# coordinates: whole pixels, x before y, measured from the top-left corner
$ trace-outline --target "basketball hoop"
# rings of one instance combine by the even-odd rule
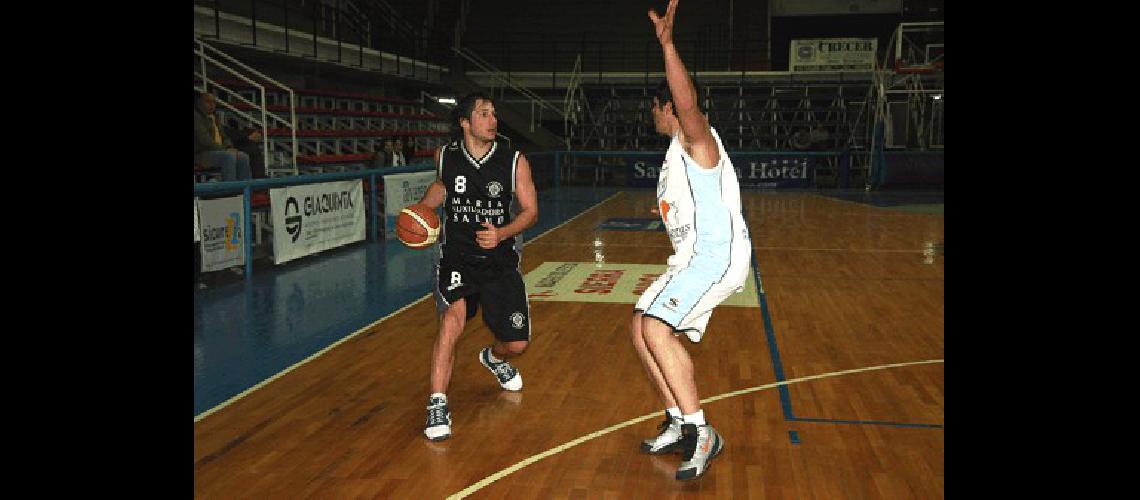
[[[926,75],[944,71],[944,22],[901,22],[896,31],[889,51],[893,52],[893,65],[896,73]]]

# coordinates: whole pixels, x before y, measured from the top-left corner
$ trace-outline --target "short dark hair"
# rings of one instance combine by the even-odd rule
[[[482,100],[494,103],[493,99],[480,92],[474,92],[467,95],[460,100],[452,111],[452,122],[455,127],[460,127],[459,120],[465,118],[470,120],[477,101]]]
[[[654,95],[658,101],[658,105],[662,107],[667,104],[673,102],[672,94],[667,79],[662,79],[658,85]],[[699,111],[703,112],[700,96],[700,89],[695,79],[691,79],[692,83],[697,95],[696,105]],[[673,110],[673,115],[678,117],[676,107],[674,103]]]

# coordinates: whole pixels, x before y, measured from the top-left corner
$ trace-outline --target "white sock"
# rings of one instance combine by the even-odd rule
[[[692,424],[700,426],[707,425],[705,419],[704,415],[703,410],[699,410],[692,414],[684,415],[683,420],[684,424]]]
[[[448,402],[447,401],[447,397],[446,394],[442,393],[432,393],[429,397],[429,399],[438,397],[443,399],[444,403]]]
[[[682,415],[680,410],[679,407],[671,407],[666,410],[666,411],[671,418],[682,418]]]
[[[489,360],[493,363],[499,363],[503,362],[503,360],[496,358],[493,351],[493,348],[488,350],[488,356]]]

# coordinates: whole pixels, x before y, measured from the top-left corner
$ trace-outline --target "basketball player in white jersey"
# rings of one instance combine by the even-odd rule
[[[678,0],[670,0],[664,18],[652,10],[648,11],[664,54],[666,79],[658,88],[652,109],[656,131],[672,138],[658,177],[657,206],[675,252],[667,260],[668,268],[644,293],[635,307],[632,322],[632,340],[645,369],[666,409],[660,435],[641,444],[642,451],[653,454],[680,452],[684,455],[675,477],[679,480],[696,479],[707,471],[710,460],[721,453],[726,442],[706,420],[696,386],[692,361],[679,337],[683,333],[693,344],[701,341],[714,308],[732,294],[741,291],[748,276],[752,247],[742,214],[737,174],[718,136],[698,107],[698,96],[671,38]]]

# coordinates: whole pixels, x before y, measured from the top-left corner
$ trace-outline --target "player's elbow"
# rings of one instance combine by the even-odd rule
[[[527,229],[535,225],[537,221],[538,217],[538,210],[536,206],[528,210],[524,210],[519,214],[519,218],[522,218],[524,222],[524,226],[523,229]]]

